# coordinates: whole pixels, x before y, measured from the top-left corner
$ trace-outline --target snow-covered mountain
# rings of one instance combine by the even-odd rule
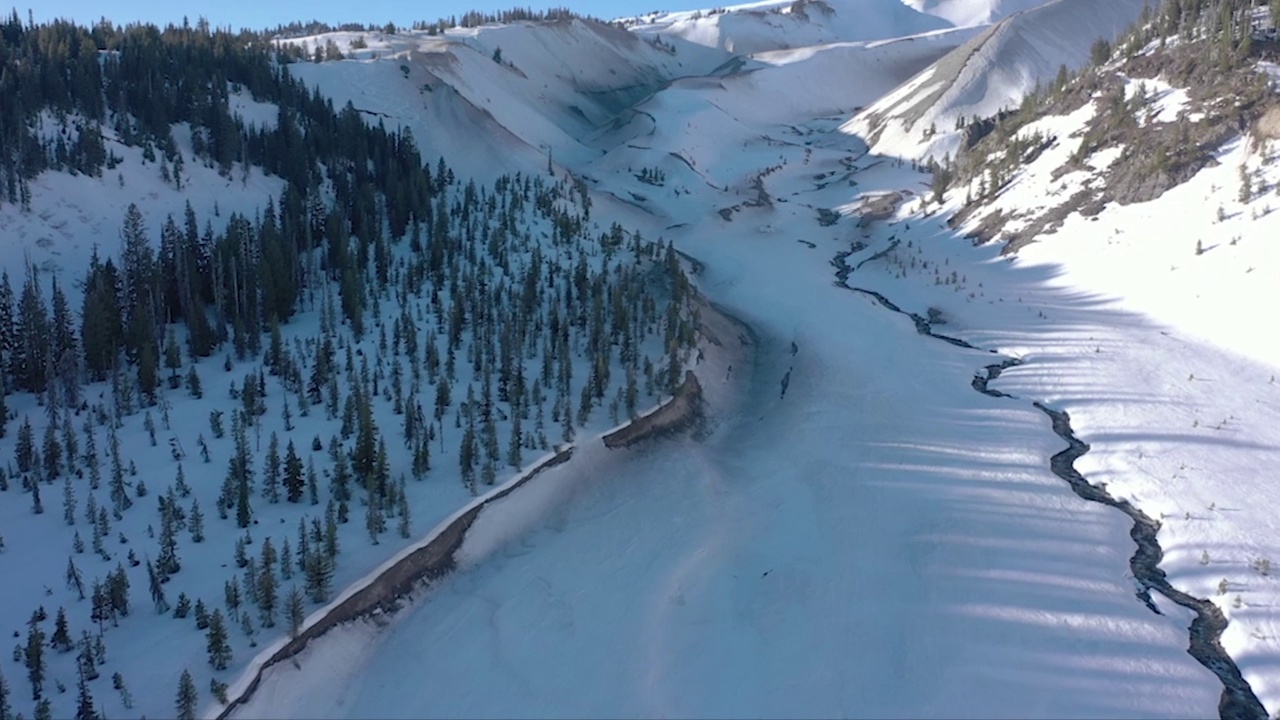
[[[303,60],[286,67],[320,101],[307,103],[253,78],[227,84],[226,109],[243,127],[240,161],[211,159],[200,117],[172,126],[173,151],[139,141],[128,124],[103,122],[114,165],[100,175],[46,170],[23,182],[27,201],[0,204],[10,278],[59,279],[78,311],[90,248],[116,260],[122,205],[138,201],[147,235],[159,246],[166,216],[196,215],[194,237],[211,236],[209,317],[235,314],[244,248],[261,242],[263,266],[294,268],[301,283],[296,313],[278,328],[283,361],[264,321],[257,348],[236,353],[237,328],[207,357],[178,356],[179,370],[202,378],[202,396],[161,383],[158,404],[119,408],[136,380],[86,384],[84,406],[50,411],[47,396],[11,391],[0,509],[0,573],[26,579],[0,598],[0,614],[17,632],[15,662],[0,664],[14,707],[29,713],[26,637],[51,632],[58,607],[88,651],[48,654],[45,696],[54,715],[72,714],[82,684],[106,716],[172,715],[183,669],[194,677],[195,706],[207,717],[538,716],[794,716],[1261,717],[1280,709],[1280,591],[1269,565],[1280,553],[1268,472],[1280,447],[1280,361],[1254,310],[1276,304],[1274,247],[1274,69],[1241,44],[1226,79],[1209,79],[1207,40],[1159,39],[1165,20],[1126,38],[1104,69],[1058,75],[1090,64],[1097,39],[1117,40],[1144,8],[1139,0],[808,0],[639,16],[609,26],[576,18],[435,30],[347,31],[270,40]],[[231,658],[219,669],[194,621],[159,612],[144,563],[165,553],[179,466],[191,500],[205,509],[203,543],[180,531],[181,566],[160,589],[171,605],[180,591],[228,623]],[[82,425],[110,475],[113,437],[132,509],[68,468],[51,486],[22,447],[71,438]],[[618,449],[609,429],[669,399],[687,369],[702,399],[694,429]],[[120,567],[134,588],[130,615],[95,613],[67,579],[67,555],[86,581]],[[297,503],[268,501],[272,436],[316,471]],[[45,114],[39,132],[75,144],[80,114]],[[318,549],[342,548],[325,593],[315,593]],[[251,522],[241,528],[235,477],[252,467]],[[258,585],[267,574],[282,592],[269,628]],[[261,562],[266,537],[312,562]],[[281,260],[268,217],[300,246],[295,264]],[[233,427],[261,383],[268,412]],[[56,506],[60,482],[73,494],[71,519],[32,508]],[[275,159],[301,147],[315,156],[307,174]],[[79,672],[120,673],[133,697]],[[931,178],[912,161],[951,156]],[[300,611],[284,600],[291,584],[307,590]],[[102,547],[77,555],[75,532]],[[184,310],[182,284],[173,281],[171,308]],[[87,495],[106,515],[84,520]],[[409,168],[387,159],[421,152]]]
[[[962,122],[991,117],[1002,111],[1014,109],[1026,94],[1055,77],[1063,66],[1074,71],[1087,63],[1092,40],[1116,38],[1139,17],[1147,0],[1052,0],[1001,20],[853,118],[844,131],[869,139],[873,150],[879,154],[921,160],[956,154],[962,141]],[[979,19],[997,11],[993,9],[974,16]],[[960,18],[965,25],[975,18]],[[943,4],[938,9],[954,7]]]
[[[767,0],[763,2],[731,6],[710,11],[659,13],[627,19],[623,23],[639,34],[657,34],[667,37],[678,37],[690,42],[742,55],[840,42],[878,40],[922,33],[952,26],[949,22],[915,10],[898,0],[804,0],[796,1]]]
[[[922,12],[940,17],[959,27],[991,24],[1013,14],[1045,4],[1045,0],[905,0],[905,4]]]

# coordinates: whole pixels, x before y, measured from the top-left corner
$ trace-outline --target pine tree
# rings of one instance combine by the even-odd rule
[[[374,473],[377,461],[378,431],[373,419],[371,399],[362,386],[355,395],[357,408],[358,427],[355,445],[352,454],[352,468],[357,478],[365,483]]]
[[[48,316],[40,289],[36,269],[28,263],[26,278],[19,303],[15,333],[16,343],[10,355],[10,373],[19,389],[38,394],[45,392],[50,358],[51,339]]]
[[[182,619],[188,616],[191,611],[191,603],[185,592],[180,592],[175,605],[173,617],[176,619]]]
[[[125,684],[122,674],[117,672],[112,675],[113,688],[119,692],[122,704],[127,709],[132,709],[133,705],[132,695]]]
[[[189,671],[185,668],[179,680],[179,686],[175,703],[175,713],[178,720],[195,720],[198,700],[198,690]]]
[[[224,601],[229,614],[233,616],[238,613],[241,601],[241,596],[239,583],[236,577],[233,577],[224,583]]]
[[[162,584],[154,566],[149,559],[145,562],[148,575],[150,591],[157,614],[164,614],[168,612],[170,606],[165,596]]]
[[[62,653],[68,652],[73,648],[73,644],[69,634],[68,622],[63,608],[59,607],[55,621],[55,628],[50,640],[51,646],[52,647]]]
[[[29,679],[32,687],[32,700],[41,700],[46,668],[43,649],[45,637],[37,622],[33,620],[29,625],[25,655],[25,661]]]
[[[85,599],[85,594],[83,580],[79,570],[75,565],[73,558],[69,556],[66,574],[66,582],[68,590],[75,590],[80,600]]]
[[[252,470],[245,425],[241,414],[237,413],[233,419],[233,434],[235,438],[235,451],[230,462],[229,475],[234,481],[235,502],[237,526],[241,528],[249,527],[252,517],[250,503],[252,476]]]
[[[84,630],[78,646],[80,650],[77,660],[77,665],[84,673],[86,678],[91,681],[100,677],[97,668],[99,662],[99,656],[96,650],[101,639],[100,633],[96,642],[88,630]]]
[[[58,437],[57,407],[51,390],[50,397],[47,401],[47,406],[50,410],[50,422],[47,424],[43,442],[43,466],[45,480],[51,482],[62,474],[62,449]]]
[[[303,463],[297,453],[294,443],[291,439],[287,446],[284,464],[284,474],[283,481],[286,491],[286,499],[291,503],[296,503],[300,501],[303,495],[305,487],[305,479]]]
[[[99,717],[94,707],[94,701],[87,682],[83,668],[78,674],[78,683],[77,706],[75,720],[99,720]]]
[[[279,440],[277,435],[274,431],[270,437],[267,454],[264,462],[262,494],[271,504],[277,504],[279,500],[280,471],[281,465],[279,450]]]
[[[221,610],[215,609],[209,619],[209,624],[207,636],[208,640],[207,647],[210,665],[216,670],[225,670],[232,659],[231,649],[228,643],[228,635]]]
[[[385,530],[385,519],[381,508],[382,502],[374,498],[371,493],[368,503],[366,505],[366,529],[373,545],[379,545],[379,534]]]
[[[129,602],[128,595],[130,586],[127,574],[122,564],[118,563],[116,570],[109,574],[107,580],[107,590],[112,614],[127,617],[129,613]]]
[[[132,500],[129,496],[127,485],[124,479],[124,469],[120,449],[119,437],[115,430],[115,426],[111,425],[110,448],[112,466],[111,470],[110,493],[114,510],[117,515],[121,514],[132,506]]]
[[[316,470],[313,459],[309,457],[308,459],[306,475],[307,479],[307,491],[310,504],[314,506],[319,504],[318,476]]]
[[[186,379],[186,386],[190,394],[194,398],[199,399],[203,397],[203,393],[201,381],[198,373],[194,364],[189,367]]]
[[[157,563],[158,574],[161,582],[167,581],[168,577],[181,571],[181,564],[177,554],[177,513],[181,512],[177,507],[175,502],[161,502],[161,528],[159,542],[160,548]]]
[[[289,549],[289,538],[284,538],[284,542],[280,544],[280,579],[287,580],[293,577],[293,551]]]
[[[2,670],[0,670],[0,720],[13,720],[12,708],[10,702],[10,691],[6,680]]]
[[[35,448],[34,431],[31,425],[29,417],[24,417],[24,421],[19,430],[15,447],[15,460],[18,471],[23,474],[31,472],[35,463]]]
[[[181,351],[176,340],[176,336],[172,327],[170,327],[166,335],[166,340],[164,352],[164,365],[170,372],[168,382],[170,389],[176,389],[181,385],[182,379],[178,372],[182,365]]]
[[[203,514],[199,505],[198,498],[193,500],[189,516],[188,525],[193,543],[201,543],[204,539]]]
[[[70,477],[64,478],[63,496],[64,522],[70,526],[74,526],[76,521],[75,517],[76,505],[76,499]]]
[[[336,562],[336,558],[340,554],[340,550],[338,536],[338,524],[332,501],[326,508],[324,536],[323,539],[324,551],[327,556]]]
[[[62,395],[62,401],[68,407],[73,407],[78,404],[80,391],[80,375],[79,344],[72,323],[72,314],[66,297],[54,275],[52,286],[52,335],[50,339],[50,367],[55,374],[56,384]]]
[[[286,613],[288,618],[290,637],[295,638],[297,637],[304,621],[304,598],[302,593],[296,585],[292,585],[286,598]]]
[[[269,537],[263,541],[261,552],[261,560],[257,584],[257,596],[259,608],[261,612],[261,625],[268,628],[274,626],[278,600],[275,567],[277,558]]]
[[[398,530],[400,537],[406,539],[410,537],[411,531],[410,508],[405,490],[403,486],[403,476],[401,479],[401,487],[398,496]]]
[[[333,559],[319,547],[307,554],[307,564],[305,570],[305,576],[307,591],[313,602],[320,603],[326,602],[330,596],[333,571]]]

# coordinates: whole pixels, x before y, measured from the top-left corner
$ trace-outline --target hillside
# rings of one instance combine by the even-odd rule
[[[1145,0],[1053,0],[1001,20],[853,118],[843,131],[869,139],[875,153],[923,161],[957,154],[963,142],[963,124],[1015,108],[1026,94],[1054,79],[1063,67],[1073,71],[1088,63],[1090,45],[1098,38],[1114,39],[1141,15]]]
[[[19,199],[0,208],[13,240],[4,258],[16,285],[0,279],[0,341],[6,396],[0,452],[7,460],[0,478],[0,573],[25,579],[2,595],[0,613],[19,641],[0,705],[32,715],[171,715],[184,672],[194,681],[184,715],[217,700],[259,644],[296,631],[313,609],[479,492],[559,444],[619,423],[677,387],[696,340],[688,281],[672,248],[593,217],[587,188],[572,178],[512,171],[482,185],[420,155],[411,134],[369,126],[352,107],[340,112],[283,74],[259,78],[258,100],[224,77],[265,68],[266,54],[252,44],[247,51],[190,64],[185,89],[205,88],[207,111],[173,123],[186,110],[155,97],[146,127],[127,98],[96,108],[73,93],[61,117],[44,108],[64,98],[27,91],[12,106],[41,119],[26,129],[60,139],[26,161],[48,163],[41,173],[6,165]],[[120,49],[102,66],[103,82],[134,88],[131,62],[146,54],[163,56],[229,40],[221,32],[135,29],[101,40]],[[59,25],[4,28],[10,60],[81,34],[83,29]],[[109,168],[96,166],[92,155],[65,165],[61,137],[94,131],[100,122]]]

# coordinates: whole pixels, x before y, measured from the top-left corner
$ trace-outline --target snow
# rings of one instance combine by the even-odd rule
[[[914,210],[928,181],[815,115],[847,101],[817,102],[799,68],[872,50],[870,42],[763,53],[729,76],[679,81],[646,101],[624,134],[634,138],[581,167],[605,198],[644,192],[644,201],[610,203],[611,211],[650,225],[706,266],[699,283],[707,295],[753,327],[758,348],[724,380],[707,435],[627,452],[585,454],[508,497],[479,526],[468,569],[427,591],[383,628],[356,622],[310,645],[294,665],[273,667],[241,717],[293,714],[321,717],[546,716],[1206,716],[1216,709],[1221,684],[1185,653],[1189,612],[1157,596],[1158,616],[1134,596],[1128,518],[1111,509],[1079,500],[1047,468],[1061,444],[1031,399],[1070,410],[1075,428],[1094,448],[1077,466],[1164,523],[1161,538],[1173,584],[1224,604],[1234,621],[1224,639],[1267,706],[1275,709],[1274,583],[1248,569],[1249,558],[1276,553],[1265,469],[1276,453],[1277,400],[1267,395],[1267,378],[1266,337],[1224,333],[1211,341],[1191,334],[1190,292],[1175,304],[1176,279],[1149,296],[1133,274],[1158,263],[1103,253],[1110,225],[1077,219],[1012,263]],[[1027,361],[994,384],[1019,400],[987,398],[970,389],[970,378],[993,357],[922,338],[907,321],[832,283],[831,260],[854,236],[869,244],[856,261],[899,239],[913,243],[853,274],[849,283],[878,289],[908,309],[941,308],[950,334]],[[1119,157],[1120,147],[1092,156],[1089,170],[1047,180],[1094,109],[1035,126],[1060,141],[1022,174],[1000,200],[1029,211],[1049,208]],[[1184,220],[1169,208],[1211,216],[1206,200],[1172,196],[1146,215],[1114,219],[1153,253],[1172,251],[1153,226],[1184,238]],[[815,221],[816,208],[854,208],[892,191],[905,192],[905,206],[888,222],[857,230],[850,219],[827,227]],[[1206,279],[1218,325],[1255,326],[1247,309],[1275,305],[1264,293],[1241,305]],[[937,77],[926,69],[904,90],[888,94],[873,76],[837,83],[844,98],[860,92],[904,101]],[[668,169],[666,188],[634,184],[627,170],[652,164]],[[932,272],[908,269],[912,258],[958,271],[957,284],[933,285]],[[1230,595],[1215,596],[1220,573],[1230,575]],[[1201,544],[1212,554],[1208,572],[1199,563]],[[759,185],[772,201],[752,206]],[[1274,259],[1260,254],[1249,258],[1274,269]],[[1158,318],[1134,306],[1165,307]],[[1218,174],[1234,178],[1230,156]]]
[[[1137,15],[1142,3],[1062,0],[1012,16],[1032,3],[915,0],[907,13],[868,1],[832,3],[837,19],[800,21],[769,3],[704,17],[668,12],[634,20],[635,44],[573,24],[492,26],[435,37],[369,35],[358,59],[291,66],[296,76],[392,127],[410,127],[427,157],[442,153],[463,177],[555,165],[589,180],[597,203],[592,219],[642,228],[700,261],[702,293],[750,326],[755,346],[705,362],[709,424],[699,433],[616,452],[585,441],[572,459],[483,510],[462,547],[463,570],[419,593],[404,611],[335,628],[291,662],[272,667],[240,717],[677,716],[1205,717],[1216,711],[1221,683],[1186,653],[1189,612],[1156,595],[1157,615],[1135,597],[1128,518],[1113,509],[1079,500],[1047,467],[1062,445],[1033,399],[1066,410],[1091,451],[1076,463],[1082,474],[1161,521],[1162,566],[1175,586],[1218,603],[1232,621],[1222,641],[1270,712],[1280,710],[1280,584],[1249,566],[1259,558],[1280,559],[1272,470],[1280,455],[1280,353],[1261,313],[1277,305],[1274,201],[1280,170],[1242,142],[1223,149],[1221,163],[1149,204],[1107,208],[1094,219],[1075,217],[1010,260],[944,224],[965,193],[952,190],[945,212],[919,210],[929,180],[900,161],[946,148],[956,116],[1002,108],[1064,61],[1077,64],[1095,35]],[[1041,214],[1096,179],[1125,149],[1097,152],[1087,168],[1053,179],[1094,107],[1029,126],[1058,140],[1005,189],[992,207]],[[863,241],[850,265],[901,243],[848,278],[914,312],[941,311],[946,333],[1023,362],[992,385],[1016,398],[989,398],[971,389],[972,375],[997,356],[920,337],[910,322],[833,282],[832,257]],[[182,662],[202,663],[201,652],[132,617],[137,644],[114,641],[133,668],[158,651],[171,661],[134,693],[169,698]],[[345,549],[338,584],[351,594],[421,539]],[[455,481],[415,489],[415,523],[442,524],[467,501]],[[44,176],[36,202],[61,202],[112,183]],[[1142,80],[1153,93],[1153,120],[1165,123],[1185,106],[1182,90]],[[48,576],[13,595],[15,609],[39,604],[39,584],[60,584],[63,551],[49,547]],[[858,207],[897,192],[905,199],[889,220],[856,228]],[[208,403],[173,408],[178,428],[204,426]],[[1237,199],[1241,163],[1267,188],[1246,203]],[[645,92],[601,101],[592,91],[635,81]],[[26,508],[0,517],[7,536],[25,536]],[[253,660],[237,646],[241,685],[277,639]],[[8,215],[32,246],[45,226]],[[222,397],[227,379],[208,366],[206,395]],[[924,145],[917,133],[932,120],[945,137]],[[315,333],[314,313],[289,330],[289,338]],[[660,187],[636,179],[649,166],[667,174]],[[128,453],[152,453],[136,426]],[[864,29],[845,27],[850,7],[869,19]],[[672,56],[644,40],[655,34],[678,47]],[[224,561],[225,557],[183,555],[191,565]],[[818,222],[825,208],[846,216],[834,225]],[[498,46],[514,69],[491,60]],[[871,114],[888,118],[877,136]]]
[[[1259,309],[1276,306],[1277,224],[1270,212],[1280,172],[1273,161],[1274,145],[1259,149],[1237,139],[1221,150],[1219,162],[1152,202],[1108,207],[1094,219],[1071,214],[1061,228],[1022,250],[1011,266],[984,249],[965,249],[929,221],[905,215],[894,232],[917,241],[920,258],[944,259],[967,276],[960,285],[924,288],[916,307],[939,306],[954,320],[949,332],[1027,362],[1003,375],[997,387],[1020,396],[1043,398],[1070,413],[1077,434],[1094,448],[1076,464],[1081,473],[1160,520],[1165,569],[1174,585],[1218,604],[1232,622],[1222,640],[1263,703],[1273,711],[1280,702],[1280,686],[1274,681],[1280,662],[1276,609],[1280,583],[1254,566],[1257,560],[1275,558],[1280,528],[1269,510],[1279,498],[1267,478],[1280,453],[1276,428],[1280,391],[1274,379],[1280,366],[1280,347],[1259,324]],[[1022,171],[990,207],[1035,215],[1055,206],[1094,177],[1092,172],[1071,172],[1053,183],[1049,176],[1078,145],[1078,133],[1094,110],[1088,106],[1070,116],[1045,119],[1031,127],[1057,137],[1058,142]],[[1181,110],[1186,90],[1143,80],[1155,93],[1159,122]],[[922,281],[898,265],[889,272],[908,275],[896,284],[880,278],[884,292],[901,294]],[[1256,191],[1246,203],[1239,197],[1240,167],[1247,167]],[[1100,171],[1118,156],[1120,148],[1092,155],[1090,165]]]
[[[1049,0],[903,0],[906,4],[922,12],[940,17],[959,27],[984,25],[996,22],[1007,16],[1045,4]]]
[[[172,215],[180,223],[188,201],[200,219],[218,220],[220,226],[233,211],[252,216],[283,191],[284,183],[278,178],[265,176],[257,167],[247,172],[237,164],[226,177],[193,159],[190,150],[190,132],[182,125],[173,132],[184,157],[183,190],[164,180],[158,163],[144,161],[142,150],[108,140],[107,148],[123,161],[115,171],[104,169],[102,178],[47,172],[31,181],[32,207],[28,214],[12,203],[0,204],[0,228],[6,243],[6,251],[0,254],[0,269],[8,272],[16,293],[20,289],[27,257],[40,270],[57,276],[73,308],[80,309],[78,285],[95,246],[103,259],[119,250],[119,230],[128,204],[137,203],[148,228],[157,235],[165,217]],[[255,107],[274,124],[275,110],[241,101],[239,112],[250,112]]]
[[[371,54],[355,59],[321,63],[295,63],[289,67],[294,76],[318,88],[340,108],[349,101],[371,121],[392,128],[408,128],[429,158],[439,153],[460,176],[491,180],[506,172],[545,172],[549,154],[554,165],[585,162],[602,154],[594,138],[601,126],[628,112],[629,107],[677,77],[709,74],[728,59],[728,55],[673,38],[669,52],[624,31],[574,20],[554,23],[522,23],[453,30],[440,37],[417,32],[367,38]],[[288,41],[305,45],[333,37],[340,45],[351,40],[340,32]],[[575,62],[578,57],[591,57],[591,62]],[[493,61],[499,50],[503,64]]]
[[[750,378],[734,370],[734,407],[713,408],[721,423],[709,438],[605,457],[600,466],[580,467],[582,489],[534,530],[475,568],[442,583],[378,634],[361,636],[374,653],[348,663],[346,638],[315,643],[292,667],[271,670],[260,694],[238,717],[294,713],[317,717],[406,716],[848,716],[1203,715],[1217,705],[1213,677],[1186,657],[1184,621],[1154,616],[1136,599],[1126,573],[1130,547],[1123,515],[1077,500],[1046,469],[1047,458],[1061,446],[1035,409],[986,399],[969,389],[969,377],[986,356],[920,340],[910,325],[830,283],[827,263],[845,230],[822,230],[799,208],[758,212],[818,243],[823,253],[795,243],[791,234],[757,233],[754,224],[725,224],[713,215],[680,236],[706,266],[702,284],[755,328],[760,343]],[[779,399],[779,378],[791,371],[789,391]],[[411,656],[413,672],[398,670]]]
[[[951,27],[950,23],[906,6],[899,0],[820,0],[802,3],[772,1],[725,7],[723,12],[709,13],[703,11],[662,13],[631,20],[637,33],[656,33],[743,55],[845,41],[874,40],[912,35]]]
[[[1125,99],[1131,99],[1136,95],[1140,95],[1147,101],[1146,111],[1140,114],[1138,118],[1140,124],[1145,127],[1148,123],[1170,123],[1176,121],[1189,102],[1189,97],[1186,88],[1175,88],[1157,77],[1148,79],[1128,79],[1125,85]]]
[[[1016,106],[1037,84],[1052,81],[1062,65],[1075,70],[1087,62],[1091,43],[1099,37],[1113,38],[1139,17],[1145,0],[1053,0],[1000,21],[925,72],[942,84],[928,86],[927,90],[889,96],[850,119],[844,131],[873,140],[872,149],[879,154],[921,160],[955,154],[963,137],[956,127],[959,119],[985,118]]]

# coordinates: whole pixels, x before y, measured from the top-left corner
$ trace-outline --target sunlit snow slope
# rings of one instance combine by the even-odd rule
[[[957,126],[959,119],[987,118],[1003,110],[1015,109],[1023,96],[1040,84],[1052,80],[1062,66],[1074,71],[1086,63],[1093,39],[1116,37],[1139,16],[1147,0],[1054,0],[1004,19],[853,118],[844,130],[871,140],[873,149],[880,154],[921,160],[956,153],[962,138]]]

